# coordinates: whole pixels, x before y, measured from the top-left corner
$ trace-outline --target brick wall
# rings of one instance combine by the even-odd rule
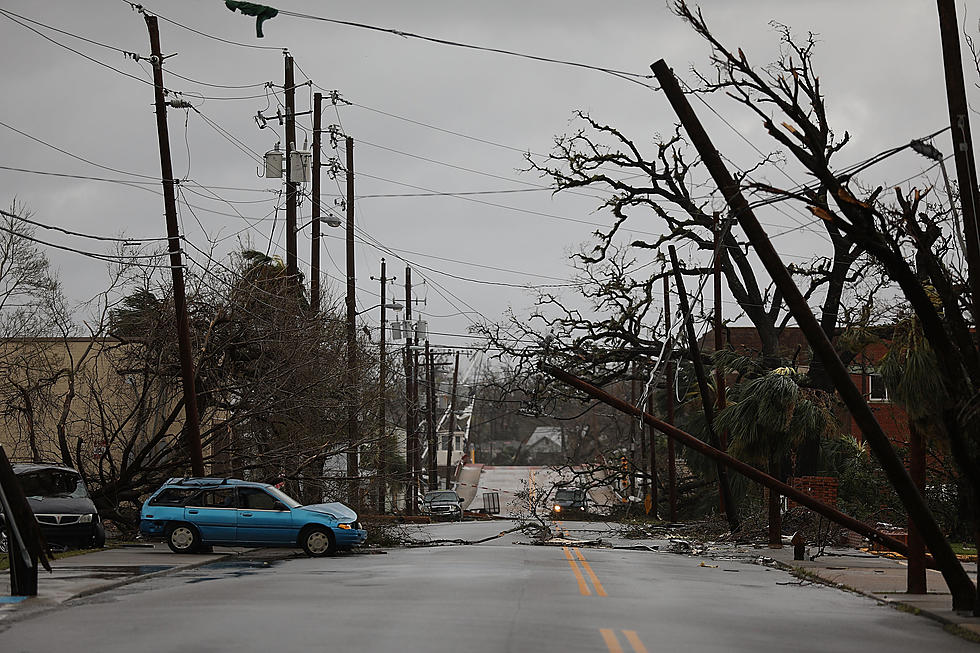
[[[828,505],[836,507],[837,503],[838,489],[838,482],[836,477],[826,476],[802,476],[788,479],[788,484],[792,487],[805,493],[815,498]],[[788,508],[791,509],[800,505],[791,500],[788,500]]]

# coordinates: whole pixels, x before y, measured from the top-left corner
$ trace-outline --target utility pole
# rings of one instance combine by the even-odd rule
[[[782,294],[790,311],[815,353],[825,364],[828,375],[881,465],[883,470],[924,539],[951,592],[954,611],[973,609],[977,600],[976,587],[958,560],[929,508],[848,372],[774,248],[770,240],[690,105],[671,70],[664,60],[658,60],[651,67],[671,105],[708,170],[773,281]]]
[[[939,24],[943,55],[946,87],[954,157],[959,185],[966,243],[966,256],[968,263],[968,276],[972,294],[972,303],[974,322],[980,320],[980,226],[977,221],[980,210],[980,194],[969,117],[969,109],[965,89],[955,2],[951,0],[938,0]]]
[[[354,226],[354,142],[352,137],[346,136],[346,188],[347,192],[346,211],[347,222],[346,227],[346,314],[348,390],[349,394],[348,413],[348,438],[347,475],[350,480],[349,499],[355,509],[359,506],[358,413],[359,400],[357,366],[356,312],[355,293]]]
[[[179,229],[177,219],[174,176],[171,158],[163,78],[163,63],[157,17],[144,13],[150,39],[155,97],[155,106],[161,165],[161,170],[168,238],[168,243],[178,335],[178,344],[184,400],[185,423],[184,429],[190,455],[193,476],[205,476],[203,456],[191,345],[185,293]]]
[[[720,450],[718,435],[714,425],[714,412],[708,398],[708,387],[704,367],[693,324],[693,316],[688,303],[688,299],[675,248],[671,245],[668,249],[678,291],[680,307],[684,316],[689,350],[702,399],[702,408],[706,420],[711,446]],[[740,523],[737,508],[734,504],[726,468],[718,461],[716,466],[720,499],[723,510],[727,517],[732,531],[736,531]]]
[[[635,462],[635,444],[637,420],[631,418],[629,431],[630,445],[627,458],[628,462],[627,476],[628,482],[627,489],[629,497],[636,494],[634,485],[635,481],[635,471],[636,467]],[[636,364],[630,365],[630,404],[636,406],[637,401],[637,393]],[[641,438],[643,427],[641,422]]]
[[[714,248],[713,273],[714,307],[714,348],[716,353],[720,351],[724,345],[722,333],[722,308],[721,304],[722,282],[721,272],[723,256],[722,229],[719,212],[714,212]],[[716,407],[718,411],[723,410],[727,403],[724,371],[720,364],[715,364],[716,393]],[[727,452],[728,440],[727,430],[723,429],[718,433],[719,439],[719,447],[721,451]],[[720,495],[720,511],[725,512],[725,497]]]
[[[676,459],[673,439],[668,436],[667,441],[668,471],[669,508],[669,518],[671,522],[677,522],[676,470]],[[667,389],[666,396],[666,420],[669,425],[674,425],[674,396],[675,392],[673,363],[670,359],[673,352],[667,352],[668,359],[665,372]],[[670,341],[671,320],[669,280],[665,275],[663,279],[664,293],[664,308],[666,340]]]
[[[314,315],[319,312],[320,298],[320,233],[321,149],[321,128],[322,94],[318,92],[314,94],[313,121],[312,158],[312,186],[311,190],[312,222],[311,266],[310,277],[310,298],[311,310]],[[384,340],[384,300],[382,296],[382,352]],[[382,281],[382,290],[385,285]]]
[[[295,282],[298,278],[297,253],[297,201],[298,183],[292,179],[292,163],[293,154],[296,150],[295,103],[295,86],[293,68],[293,59],[290,54],[285,54],[284,71],[285,114],[285,141],[286,196],[286,272],[290,280]]]
[[[453,467],[452,462],[454,446],[456,423],[456,403],[458,384],[459,360],[460,356],[458,350],[455,354],[452,386],[450,399],[449,428],[449,438],[447,450],[446,490],[451,489],[452,475],[452,471]]]
[[[426,339],[425,346],[426,388],[426,424],[428,444],[427,466],[428,470],[428,490],[438,490],[437,457],[437,449],[438,443],[437,439],[435,413],[435,369],[433,357],[433,353],[430,349],[430,343]]]
[[[404,359],[406,386],[406,457],[408,478],[406,494],[406,512],[410,515],[416,515],[417,499],[415,479],[415,465],[417,441],[416,436],[417,421],[415,415],[415,403],[417,396],[413,395],[414,387],[413,381],[414,373],[414,367],[412,363],[412,354],[414,335],[411,324],[412,310],[412,289],[411,268],[406,265],[405,278],[405,302],[406,318],[405,325],[407,330]]]
[[[658,515],[658,476],[656,464],[655,437],[655,430],[652,425],[646,424],[646,428],[648,436],[649,454],[648,463],[650,472],[647,483],[648,492],[650,496],[652,508],[651,507],[652,516],[656,519]],[[651,414],[655,413],[655,406],[654,395],[651,388],[647,398],[647,412]]]
[[[379,370],[379,403],[378,407],[379,423],[378,452],[377,468],[378,480],[377,509],[383,515],[385,508],[386,497],[387,457],[387,436],[388,430],[386,420],[386,332],[385,326],[386,318],[386,284],[389,280],[386,276],[386,260],[381,257],[380,291],[381,313]]]
[[[722,289],[722,259],[724,249],[722,239],[722,228],[719,212],[714,212],[714,230],[715,248],[713,278],[714,298],[714,343],[715,353],[720,352],[724,345],[724,341],[722,333],[723,324],[721,299]],[[727,402],[724,370],[720,364],[715,366],[715,373],[717,390],[716,407],[720,410],[724,409]],[[727,432],[723,430],[720,434],[721,451],[727,451]]]

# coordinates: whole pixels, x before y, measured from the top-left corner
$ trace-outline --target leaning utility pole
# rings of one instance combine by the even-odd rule
[[[980,320],[980,224],[980,194],[969,117],[969,109],[965,89],[955,2],[951,0],[938,0],[938,7],[951,133],[963,217],[968,267],[968,277],[972,293],[972,305],[974,321]],[[976,332],[974,338],[980,337]]]
[[[714,213],[714,235],[715,243],[713,278],[714,302],[714,343],[715,353],[720,352],[724,345],[724,341],[722,333],[723,324],[721,298],[722,290],[722,266],[724,246],[723,242],[722,225],[719,212]],[[715,369],[716,384],[717,388],[716,406],[719,411],[725,408],[727,402],[726,395],[725,375],[721,364],[716,364]],[[727,432],[723,430],[719,435],[722,452],[727,450]]]
[[[313,121],[312,158],[312,186],[311,190],[312,224],[310,271],[310,303],[312,314],[319,312],[320,297],[320,224],[321,206],[320,202],[321,162],[321,116],[322,94],[318,92],[314,94]],[[382,297],[382,326],[383,328],[384,301]],[[384,331],[382,327],[382,344],[384,336]]]
[[[415,404],[418,394],[413,394],[415,390],[413,381],[414,373],[414,367],[412,363],[413,338],[414,334],[411,324],[412,310],[412,289],[411,268],[406,265],[405,276],[405,315],[406,341],[404,355],[404,359],[406,387],[406,459],[408,480],[406,486],[406,504],[405,509],[408,515],[415,515],[417,510],[416,465],[415,467],[417,442],[416,433],[417,421],[415,413]]]
[[[460,356],[458,350],[455,354],[453,376],[449,411],[449,430],[447,455],[446,490],[451,489],[452,475],[453,466],[452,461],[454,446],[456,422],[456,403],[458,383],[459,361]]]
[[[714,412],[708,398],[708,386],[703,363],[693,324],[693,316],[688,303],[688,299],[675,248],[671,244],[668,249],[678,291],[680,307],[684,316],[688,345],[702,401],[702,406],[708,430],[711,446],[721,450],[719,437],[714,425]],[[716,466],[721,505],[733,532],[737,529],[740,523],[737,508],[734,502],[726,468],[720,462]]]
[[[793,280],[690,105],[673,73],[664,60],[658,60],[651,67],[671,105],[708,170],[773,281],[814,352],[823,362],[836,389],[878,460],[889,481],[917,526],[950,590],[954,610],[971,610],[976,600],[976,587],[957,558],[930,510],[862,395],[853,382],[848,371]]]
[[[673,439],[668,437],[667,442],[668,472],[669,518],[672,523],[677,521],[676,468],[675,448]],[[670,358],[673,352],[666,352],[667,360],[665,373],[666,393],[666,422],[672,426],[674,422],[674,373],[673,364]],[[665,275],[663,279],[664,293],[664,313],[666,342],[670,342],[671,338],[670,334],[671,328],[669,280]]]
[[[298,183],[292,179],[292,158],[296,149],[295,104],[295,86],[293,68],[293,59],[289,54],[285,54],[284,86],[285,100],[285,141],[286,197],[286,272],[289,279],[294,282],[298,280],[297,249],[297,201]]]
[[[347,222],[346,227],[346,333],[347,337],[348,431],[347,475],[350,482],[349,491],[349,499],[355,510],[359,505],[358,417],[359,395],[358,389],[356,324],[354,238],[354,142],[352,137],[346,136],[346,188],[347,192],[346,209]]]
[[[155,97],[155,106],[161,164],[161,170],[168,238],[168,245],[177,325],[179,354],[181,366],[185,419],[184,430],[189,450],[193,476],[205,476],[195,383],[195,375],[187,313],[179,230],[176,211],[175,186],[171,157],[163,79],[163,57],[161,50],[157,17],[144,13],[150,39]]]

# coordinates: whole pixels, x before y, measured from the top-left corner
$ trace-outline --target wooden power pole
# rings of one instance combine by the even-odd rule
[[[346,208],[346,320],[347,352],[348,414],[347,476],[350,482],[349,491],[349,500],[355,509],[359,506],[359,456],[358,425],[359,401],[357,365],[356,309],[355,286],[354,233],[354,141],[352,137],[346,136],[346,189],[347,193]]]
[[[460,356],[458,351],[455,353],[453,377],[451,391],[449,413],[449,430],[447,455],[446,489],[451,489],[453,467],[452,462],[454,446],[456,423],[456,403],[458,384],[459,360]]]
[[[311,226],[312,232],[311,241],[310,278],[310,302],[311,310],[314,315],[319,312],[320,298],[320,226],[321,206],[320,202],[321,184],[321,128],[322,94],[318,92],[314,94],[313,121],[312,156],[312,178],[311,197],[312,219]]]
[[[668,437],[667,442],[668,473],[669,518],[672,523],[677,521],[676,468],[676,462],[674,440]],[[666,391],[666,423],[674,425],[674,396],[675,392],[673,363],[670,359],[673,351],[665,352],[668,357],[665,374]],[[671,319],[669,280],[665,275],[663,279],[664,293],[664,311],[666,342],[670,342]]]
[[[161,171],[168,238],[168,244],[178,335],[178,347],[181,366],[181,376],[184,398],[184,409],[185,417],[184,432],[189,451],[193,476],[205,476],[195,384],[195,375],[187,313],[179,230],[177,218],[174,177],[171,157],[163,77],[163,56],[161,51],[158,22],[155,16],[144,13],[144,18],[149,32],[155,96],[155,106],[161,165]]]
[[[286,215],[286,270],[288,278],[295,282],[298,278],[297,253],[297,199],[298,185],[297,181],[292,179],[292,162],[293,154],[296,150],[295,101],[295,87],[293,67],[293,59],[289,54],[285,54],[284,69],[285,123]]]
[[[410,516],[417,513],[416,460],[417,439],[416,434],[417,420],[415,412],[415,405],[417,397],[414,386],[414,367],[412,362],[414,334],[411,326],[412,310],[412,287],[411,268],[406,265],[405,276],[405,316],[406,340],[404,356],[405,375],[406,421],[406,461],[407,465],[406,504],[405,510]]]

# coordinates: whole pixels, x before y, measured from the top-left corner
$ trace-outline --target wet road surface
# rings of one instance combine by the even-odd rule
[[[394,549],[383,555],[352,554],[326,558],[255,559],[245,556],[153,578],[79,600],[28,619],[0,625],[0,647],[5,651],[285,651],[301,650],[458,653],[556,651],[614,653],[652,653],[656,651],[888,651],[892,653],[941,650],[947,653],[978,650],[975,645],[943,632],[939,625],[824,586],[803,584],[782,571],[737,561],[714,561],[656,552],[521,545],[516,534],[477,545]],[[480,539],[500,530],[500,523],[434,525],[426,529],[434,539]]]

